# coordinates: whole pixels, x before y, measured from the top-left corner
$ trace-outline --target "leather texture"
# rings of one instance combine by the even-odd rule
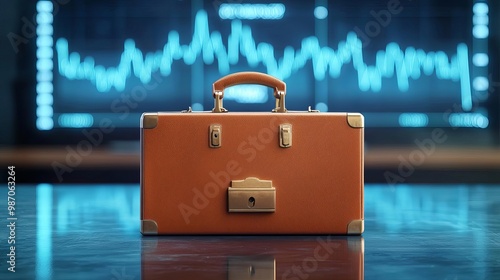
[[[263,73],[255,72],[238,72],[223,77],[216,81],[213,85],[213,96],[215,99],[215,92],[221,92],[222,94],[220,98],[223,98],[223,93],[225,88],[236,85],[241,84],[257,84],[266,86],[270,87],[274,89],[274,96],[278,99],[278,92],[286,92],[286,84],[282,81],[272,76]]]
[[[347,121],[347,113],[292,112],[286,113],[220,113],[195,112],[191,113],[158,113],[157,127],[141,129],[141,220],[155,220],[159,234],[346,234],[350,221],[364,219],[363,198],[363,128],[352,128]],[[256,177],[262,180],[271,180],[276,192],[276,211],[271,213],[228,213],[228,190],[231,180],[242,180],[249,177]],[[292,124],[292,147],[282,148],[279,144],[279,124]],[[209,148],[209,128],[213,124],[221,125],[220,148]]]

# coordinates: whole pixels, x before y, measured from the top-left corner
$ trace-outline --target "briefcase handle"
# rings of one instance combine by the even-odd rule
[[[273,110],[273,112],[287,112],[285,106],[286,84],[282,81],[270,75],[258,72],[237,72],[223,77],[213,83],[213,87],[214,107],[212,111],[217,113],[228,112],[223,106],[224,89],[231,86],[242,84],[257,84],[270,87],[274,89],[274,96],[276,99],[276,106]]]

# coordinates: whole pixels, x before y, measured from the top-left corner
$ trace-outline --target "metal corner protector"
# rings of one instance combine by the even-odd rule
[[[362,114],[358,113],[347,113],[347,124],[353,128],[364,128],[364,118]]]
[[[141,220],[141,233],[144,235],[157,235],[158,233],[158,226],[155,220]]]
[[[347,232],[348,235],[361,235],[364,231],[364,220],[362,219],[358,219],[360,220],[355,220],[351,221],[348,225]]]
[[[144,129],[152,129],[156,127],[158,123],[158,113],[143,113],[141,117],[141,128]]]

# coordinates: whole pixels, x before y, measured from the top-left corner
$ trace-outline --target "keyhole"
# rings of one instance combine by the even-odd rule
[[[250,197],[248,201],[248,207],[252,208],[253,207],[255,206],[255,199],[254,197]]]

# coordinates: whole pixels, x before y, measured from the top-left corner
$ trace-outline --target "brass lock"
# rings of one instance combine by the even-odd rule
[[[222,143],[221,136],[222,138],[222,129],[221,125],[217,124],[212,124],[211,126],[210,124],[209,137],[209,146],[212,148],[220,148]]]
[[[231,185],[228,189],[228,212],[275,212],[276,204],[276,190],[272,185],[272,180],[261,180],[254,177],[250,177],[243,180],[232,180]]]

